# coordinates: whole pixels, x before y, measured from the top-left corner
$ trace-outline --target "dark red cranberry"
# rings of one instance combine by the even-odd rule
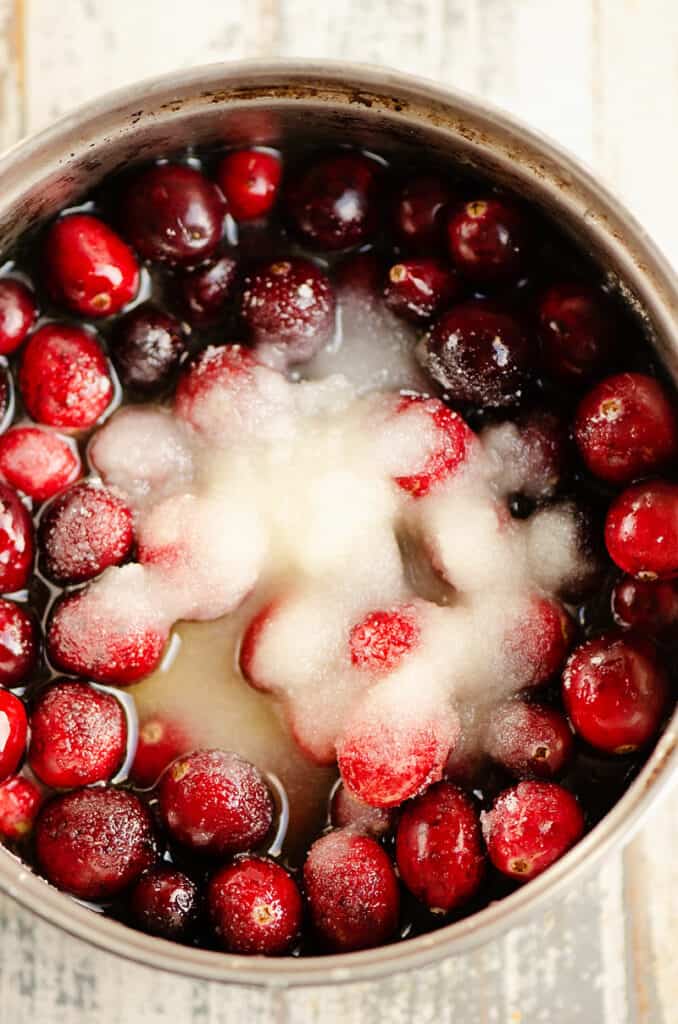
[[[310,848],[303,870],[304,886],[314,931],[325,947],[333,951],[345,952],[378,946],[389,940],[397,928],[400,903],[398,885],[391,861],[380,845],[372,838],[345,830],[338,830],[321,837]]]
[[[72,483],[81,475],[81,461],[76,447],[70,440],[58,434],[36,426],[20,426],[12,428],[0,437],[0,475],[6,482],[37,502],[47,500]]]
[[[443,180],[431,174],[410,179],[402,185],[396,194],[393,211],[393,219],[396,230],[402,240],[418,250],[422,251],[434,249],[441,243],[444,233],[444,217],[452,198],[452,191]]]
[[[137,307],[117,322],[113,335],[112,357],[124,386],[149,394],[160,390],[165,387],[186,351],[186,343],[181,326],[175,318],[150,304]]]
[[[82,482],[74,486],[53,500],[42,516],[39,528],[39,540],[42,570],[49,579],[62,585],[80,583],[99,575],[105,568],[121,563],[130,552],[134,539],[131,511],[121,497],[111,489],[88,482]]]
[[[109,405],[113,396],[113,386],[106,358],[95,337],[83,328],[50,322],[37,330],[30,339],[24,350],[18,378],[23,401],[30,416],[40,423],[62,428],[83,429],[93,426]]]
[[[126,752],[127,736],[126,718],[121,704],[112,694],[101,691],[83,682],[62,680],[42,690],[33,705],[30,717],[31,736],[28,754],[28,762],[35,775],[46,785],[56,789],[73,788],[111,779],[122,764]]]
[[[468,279],[481,286],[514,281],[523,276],[529,267],[532,245],[531,231],[524,213],[504,200],[494,199],[479,199],[467,203],[451,215],[448,224],[448,238],[451,257],[458,271]]]
[[[0,365],[0,431],[6,424],[10,407],[12,404],[13,392],[12,379],[8,367]]]
[[[490,757],[512,774],[520,778],[527,777],[552,778],[558,775],[570,760],[573,750],[573,736],[565,717],[555,709],[542,705],[511,701],[498,706],[491,715],[485,740],[485,748]]]
[[[568,461],[568,444],[567,431],[561,418],[556,414],[544,409],[537,409],[519,416],[516,423],[521,439],[521,443],[529,469],[529,479],[522,492],[527,496],[539,501],[553,496],[565,474]]]
[[[634,484],[628,488],[612,502],[608,512],[605,528],[605,541],[610,557],[623,571],[642,580],[670,579],[678,576],[678,485],[660,480]]]
[[[197,885],[183,872],[165,865],[157,865],[144,872],[134,885],[130,895],[130,908],[135,924],[146,933],[174,941],[181,941],[190,937],[195,927],[199,912],[199,893]]]
[[[339,783],[335,789],[330,803],[330,820],[333,827],[338,828],[349,828],[356,832],[360,832],[374,836],[379,836],[389,831],[393,822],[393,812],[384,808],[375,808],[361,802],[350,793],[343,784]]]
[[[120,201],[120,222],[126,236],[143,259],[185,265],[199,262],[212,253],[221,240],[224,209],[223,199],[217,188],[199,171],[187,165],[163,164],[150,167],[142,172],[126,186]]]
[[[232,299],[238,275],[238,265],[235,259],[225,255],[178,278],[177,283],[180,295],[181,310],[192,325],[205,326],[215,323],[223,316],[227,303]]]
[[[440,782],[405,806],[398,827],[396,841],[396,858],[400,877],[410,891],[431,910],[445,913],[467,902],[479,888],[485,872],[485,858],[478,814],[471,800],[456,786],[448,782]]]
[[[402,396],[395,405],[395,414],[399,416],[414,412],[423,413],[429,417],[434,436],[433,442],[422,455],[422,463],[416,471],[404,476],[393,477],[399,487],[416,498],[424,497],[441,484],[453,476],[467,460],[476,442],[475,436],[461,416],[446,406],[439,399]]]
[[[252,149],[248,149],[229,153],[219,164],[216,176],[217,182],[226,199],[229,211],[236,221],[246,221],[259,219],[269,213],[277,198],[281,176],[281,164],[278,156],[270,152]]]
[[[528,604],[525,612],[514,624],[505,642],[505,652],[520,675],[525,687],[539,687],[559,672],[575,639],[575,624],[561,603],[553,598],[534,597]]]
[[[0,355],[7,355],[16,350],[24,341],[37,319],[38,311],[34,294],[22,281],[8,277],[0,279]]]
[[[270,792],[260,773],[253,765],[232,753],[214,749],[196,751],[180,758],[169,766],[158,784],[159,809],[162,821],[173,839],[196,852],[218,856],[248,851],[259,845],[269,832],[273,818],[273,804]]]
[[[0,685],[11,688],[27,681],[36,665],[38,653],[38,629],[34,618],[22,605],[0,598]]]
[[[381,295],[385,270],[382,260],[373,250],[364,252],[352,253],[338,264],[334,270],[334,279],[340,293],[346,293],[367,300],[374,300]]]
[[[157,859],[151,815],[143,802],[132,793],[107,786],[82,789],[55,797],[42,808],[35,825],[35,854],[39,869],[53,885],[81,899],[103,902],[110,900],[132,884]]]
[[[674,581],[640,581],[626,576],[616,584],[611,593],[611,610],[616,624],[624,629],[635,629],[657,637],[678,624],[678,584]]]
[[[346,153],[318,161],[295,177],[288,188],[286,195],[287,208],[293,226],[305,242],[319,250],[339,250],[362,244],[370,240],[378,225],[379,213],[378,207],[380,175],[380,167],[376,162],[359,154]]]
[[[140,722],[137,746],[129,777],[139,788],[147,788],[153,786],[167,766],[177,757],[190,751],[193,746],[185,728],[175,721],[156,713]]]
[[[404,260],[390,267],[384,293],[385,304],[395,313],[402,318],[415,323],[423,322],[440,312],[443,308],[461,297],[462,287],[454,271],[437,259]]]
[[[0,840],[12,842],[19,842],[25,839],[32,831],[36,817],[42,801],[42,794],[37,785],[27,778],[20,776],[13,776],[0,784]]]
[[[372,673],[382,673],[392,671],[407,653],[417,646],[420,636],[420,630],[415,611],[412,606],[404,606],[398,609],[373,611],[351,628],[349,639],[349,646],[351,661],[356,668]]]
[[[47,233],[44,251],[46,285],[54,300],[86,317],[106,317],[117,313],[136,296],[139,285],[139,267],[134,253],[112,229],[98,218],[89,214],[80,213],[67,216],[56,221]]]
[[[532,349],[528,336],[519,322],[507,313],[502,313],[476,303],[469,303],[455,307],[442,315],[433,326],[426,340],[424,363],[429,373],[448,392],[454,401],[481,406],[502,407],[517,403],[522,397],[531,374],[532,364]]]
[[[268,859],[247,857],[219,869],[210,881],[207,893],[208,909],[213,929],[220,945],[228,952],[251,955],[279,955],[288,951],[299,935],[303,911],[301,895],[295,881],[282,866]]]
[[[577,733],[593,746],[608,753],[621,754],[632,752],[648,743],[657,733],[667,704],[668,694],[668,680],[651,643],[644,638],[614,633],[608,633],[577,648],[568,660],[563,676],[563,698],[566,710]]]
[[[0,782],[15,773],[23,757],[27,742],[28,720],[23,702],[13,694],[5,690],[0,690]]]
[[[32,571],[34,556],[34,546],[33,527],[30,515],[14,490],[5,484],[0,483],[0,593],[10,593],[25,588]]]
[[[565,283],[552,286],[541,299],[538,312],[539,329],[542,351],[542,357],[546,370],[557,377],[574,380],[587,377],[603,367],[611,352],[616,329],[615,319],[604,293],[598,289],[579,283]]]

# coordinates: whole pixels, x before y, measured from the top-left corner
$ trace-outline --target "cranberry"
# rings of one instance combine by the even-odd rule
[[[100,574],[107,567],[121,563],[130,552],[134,540],[132,514],[125,502],[111,489],[88,482],[82,482],[72,487],[52,501],[41,518],[39,530],[39,542],[41,553],[41,565],[46,576],[51,580],[63,585],[84,582]]]
[[[553,782],[539,781],[524,781],[500,794],[490,811],[481,815],[484,835],[491,861],[499,871],[518,881],[528,881],[541,873],[578,841],[584,830],[584,818],[576,798],[564,788]]]
[[[504,200],[496,199],[480,199],[469,202],[451,215],[448,225],[448,238],[451,257],[457,269],[467,278],[480,285],[488,285],[513,281],[524,275],[528,267],[531,254],[531,232],[524,213]]]
[[[0,475],[6,482],[37,502],[50,498],[76,480],[81,474],[81,462],[76,446],[63,436],[36,426],[15,426],[0,437]]]
[[[12,378],[8,367],[0,365],[0,431],[7,425],[8,417],[8,412],[14,407],[13,398],[13,389]]]
[[[73,788],[111,779],[121,765],[125,755],[127,739],[126,717],[121,704],[112,694],[101,691],[83,682],[62,680],[42,690],[33,705],[30,718],[31,736],[27,761],[35,774],[44,784],[54,788]]]
[[[293,226],[305,242],[320,250],[339,250],[363,244],[375,233],[378,223],[379,164],[359,154],[344,154],[319,160],[299,175],[286,191],[287,207]]]
[[[522,398],[531,373],[532,353],[529,338],[518,321],[508,314],[491,309],[478,303],[468,303],[455,307],[442,315],[433,326],[426,340],[424,363],[429,373],[450,395],[453,401],[494,408],[515,404]]]
[[[529,470],[529,480],[523,488],[523,493],[528,497],[537,500],[542,500],[553,496],[565,474],[567,463],[567,432],[561,418],[556,414],[544,409],[537,409],[519,416],[516,422]]]
[[[199,912],[199,894],[197,885],[183,872],[165,865],[157,865],[145,871],[135,883],[130,895],[130,908],[135,924],[143,931],[169,940],[180,941],[189,938],[195,927]]]
[[[668,700],[668,680],[651,643],[643,638],[611,632],[583,644],[574,651],[567,663],[563,676],[563,698],[566,710],[577,733],[593,746],[608,753],[623,754],[634,751],[649,742],[658,731]]]
[[[136,296],[139,285],[139,267],[133,252],[111,228],[98,218],[89,214],[71,214],[56,221],[47,233],[44,252],[46,284],[53,298],[75,312],[87,317],[105,317],[117,313]]]
[[[13,774],[17,769],[26,749],[28,724],[26,712],[23,702],[13,694],[5,690],[0,690],[0,782]]]
[[[444,232],[444,216],[452,198],[452,191],[443,180],[432,175],[426,175],[413,178],[404,183],[396,194],[393,212],[393,219],[395,227],[402,240],[418,250],[427,251],[437,246],[442,240]]]
[[[160,164],[146,169],[127,185],[121,197],[120,208],[120,221],[124,232],[143,259],[181,265],[197,263],[212,253],[221,240],[224,209],[223,199],[217,188],[196,169],[181,164]]]
[[[272,691],[274,687],[257,668],[257,655],[260,642],[266,630],[280,607],[280,602],[276,600],[267,603],[254,615],[244,631],[240,647],[239,660],[240,671],[249,684],[255,688],[265,692]]]
[[[610,557],[623,571],[641,580],[671,579],[678,576],[678,485],[660,480],[635,483],[620,494],[612,503],[608,511],[605,528],[605,541]]]
[[[283,867],[268,859],[247,857],[219,869],[210,881],[207,893],[207,902],[213,929],[221,946],[229,952],[238,954],[279,955],[288,951],[298,936],[301,927],[303,906],[300,893],[295,881]]]
[[[525,687],[537,687],[545,683],[561,669],[575,638],[575,623],[560,602],[550,598],[534,597],[509,633],[505,645],[505,650],[516,673]]]
[[[431,910],[446,913],[468,901],[478,889],[483,879],[485,868],[485,858],[478,814],[471,800],[456,786],[448,782],[440,782],[405,806],[398,827],[396,841],[396,859],[401,879],[414,896]]]
[[[35,853],[39,869],[53,885],[81,899],[104,902],[110,900],[132,884],[157,859],[151,816],[147,807],[132,793],[107,786],[82,789],[57,796],[42,808],[35,826]]]
[[[138,787],[147,788],[154,785],[163,771],[176,757],[189,751],[192,746],[185,729],[176,722],[157,713],[140,722],[136,751],[130,771],[130,778]]]
[[[241,305],[241,313],[254,344],[271,350],[271,355],[284,365],[308,360],[331,338],[334,327],[335,299],[331,284],[324,273],[308,261],[297,259],[273,263],[261,269],[246,279]]]
[[[520,778],[527,777],[551,778],[559,774],[570,760],[573,752],[573,740],[572,733],[565,718],[558,710],[541,705],[512,701],[498,706],[491,715],[485,740],[486,752],[498,763],[512,774]]]
[[[373,611],[352,627],[349,639],[351,662],[357,668],[372,673],[385,673],[393,670],[407,653],[417,646],[420,636],[420,631],[414,608],[409,605],[398,609]]]
[[[274,153],[252,149],[246,149],[227,154],[221,162],[217,170],[216,179],[226,199],[229,212],[238,221],[256,220],[268,214],[276,201],[281,177],[281,168],[280,159]]]
[[[423,414],[430,419],[435,432],[435,441],[432,447],[424,453],[421,467],[416,472],[394,478],[400,488],[417,498],[425,497],[436,487],[450,478],[466,462],[475,443],[475,436],[459,414],[450,409],[437,399],[402,396],[398,401],[395,409],[396,415]]]
[[[353,831],[363,833],[377,837],[389,831],[393,822],[393,812],[387,809],[372,807],[356,799],[346,788],[343,784],[339,783],[334,790],[330,806],[330,820],[333,827],[338,828],[349,828]]]
[[[232,753],[214,749],[196,751],[180,758],[169,766],[158,784],[159,812],[166,829],[177,842],[197,852],[217,856],[223,856],[252,849],[261,843],[269,831],[273,820],[273,804],[270,792],[260,773],[253,765]]]
[[[42,795],[37,785],[30,780],[21,776],[13,776],[0,784],[0,840],[18,842],[25,839],[33,829],[34,822],[42,801]]]
[[[636,629],[652,635],[660,635],[678,623],[678,584],[673,581],[640,581],[627,576],[616,584],[611,593],[611,606],[614,622],[623,629]]]
[[[350,294],[369,301],[376,299],[380,294],[382,289],[384,273],[384,268],[382,260],[374,251],[370,250],[351,254],[338,263],[334,272],[334,278],[340,292]]]
[[[16,350],[22,343],[37,320],[38,312],[36,301],[34,294],[22,281],[8,277],[0,279],[0,355],[7,355]]]
[[[113,333],[112,346],[113,360],[124,386],[149,394],[164,389],[186,352],[186,343],[181,326],[175,318],[148,303],[137,307],[117,322]]]
[[[30,416],[40,423],[62,428],[83,429],[93,426],[110,404],[113,394],[113,385],[106,357],[95,337],[83,328],[50,322],[37,330],[30,339],[24,350],[18,378],[23,401]]]
[[[384,292],[385,304],[401,318],[417,323],[425,321],[440,312],[442,308],[461,297],[462,288],[454,272],[439,261],[431,258],[403,261],[391,266]]]
[[[392,937],[397,927],[400,902],[398,884],[390,859],[375,839],[340,829],[321,837],[309,849],[303,872],[304,884],[313,927],[318,937],[327,948],[339,952],[347,952],[381,945]]]
[[[547,371],[561,378],[578,379],[587,377],[601,368],[611,353],[616,327],[612,312],[602,291],[580,283],[565,283],[551,287],[541,299],[538,312],[538,318],[543,360]]]
[[[0,598],[0,685],[11,688],[27,681],[34,669],[37,661],[39,644],[37,626],[34,618],[22,605]]]
[[[226,305],[232,298],[238,274],[238,265],[235,259],[225,255],[180,277],[177,282],[182,310],[191,324],[202,326],[210,325],[218,321],[224,313]]]
[[[33,528],[30,515],[14,490],[5,484],[0,483],[0,592],[8,593],[19,590],[26,586],[33,568],[34,550]]]

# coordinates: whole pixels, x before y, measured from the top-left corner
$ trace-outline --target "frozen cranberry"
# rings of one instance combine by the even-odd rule
[[[147,788],[153,786],[167,766],[177,757],[188,752],[192,745],[185,728],[175,721],[156,713],[140,722],[136,751],[130,771],[130,778],[139,788]]]
[[[127,739],[126,717],[120,702],[111,694],[97,689],[83,682],[63,680],[49,686],[41,691],[33,705],[30,717],[31,736],[28,754],[28,762],[35,775],[46,785],[56,789],[73,788],[111,779],[121,765],[125,755]]]
[[[521,438],[522,447],[529,466],[529,479],[523,487],[523,493],[528,497],[539,501],[553,496],[565,474],[568,452],[567,432],[561,418],[556,414],[544,409],[537,409],[519,416],[516,422]]]
[[[390,267],[384,293],[386,305],[395,313],[402,318],[416,323],[428,320],[446,306],[460,298],[462,290],[459,280],[453,271],[440,261],[433,259],[404,260]]]
[[[260,773],[253,765],[232,753],[214,749],[196,751],[180,758],[169,766],[158,784],[159,811],[165,827],[174,840],[196,852],[218,856],[251,850],[260,844],[269,832],[273,818],[273,804],[270,792]]]
[[[59,218],[52,226],[46,235],[44,253],[46,284],[53,298],[75,312],[87,317],[106,317],[116,313],[136,296],[139,285],[139,268],[133,252],[113,230],[97,217],[82,213]]]
[[[18,842],[25,839],[33,829],[34,822],[42,801],[42,795],[37,785],[30,780],[21,776],[13,776],[0,784],[0,840],[12,842]]]
[[[498,706],[491,715],[485,739],[485,747],[490,757],[512,774],[520,778],[527,777],[551,778],[559,774],[570,760],[573,750],[573,737],[565,717],[557,710],[541,705],[512,701]]]
[[[451,215],[448,225],[448,239],[451,256],[457,270],[470,280],[481,285],[510,282],[519,279],[528,270],[531,254],[531,232],[525,214],[505,201],[497,199],[482,199],[469,202]]]
[[[653,635],[660,635],[678,623],[678,584],[674,581],[643,581],[625,577],[614,586],[611,596],[611,610],[616,624],[624,629],[635,629]]]
[[[410,891],[431,910],[446,913],[468,901],[479,888],[485,872],[485,858],[478,814],[471,800],[456,786],[448,782],[440,782],[404,807],[398,827],[396,841],[396,859],[401,879]]]
[[[230,153],[222,160],[217,170],[216,179],[219,186],[226,199],[229,212],[238,221],[255,220],[264,216],[271,210],[277,197],[281,176],[281,166],[279,157],[270,152],[252,149],[247,149]]]
[[[563,698],[566,710],[577,733],[593,746],[608,753],[625,754],[645,745],[657,734],[667,704],[668,680],[651,643],[639,637],[609,633],[577,647],[568,661],[563,676]]]
[[[5,779],[14,774],[26,750],[28,722],[23,702],[13,694],[5,690],[0,690],[0,781]]]
[[[83,328],[64,324],[48,323],[33,334],[24,350],[18,378],[23,401],[30,416],[40,423],[62,428],[83,429],[92,426],[106,410],[113,396],[113,386],[106,357],[95,337]]]
[[[333,827],[338,828],[349,828],[355,831],[378,837],[389,831],[393,822],[393,812],[387,809],[372,807],[356,799],[346,788],[343,784],[339,783],[336,787],[332,796],[330,807],[330,820]]]
[[[197,170],[187,165],[173,164],[161,164],[149,168],[139,174],[126,187],[120,199],[120,222],[126,236],[143,259],[182,265],[199,262],[212,253],[221,240],[224,209],[223,199],[217,188]]]
[[[382,673],[391,671],[399,664],[403,657],[417,645],[420,635],[420,631],[414,607],[405,606],[400,609],[372,611],[351,629],[349,640],[349,647],[352,664],[357,668],[372,673]]]
[[[212,926],[219,943],[228,952],[242,954],[279,955],[288,951],[298,936],[302,920],[302,900],[296,883],[284,868],[271,860],[248,856],[218,870],[209,883],[207,901]]]
[[[39,529],[39,540],[42,570],[49,579],[62,585],[80,583],[99,575],[107,567],[121,563],[130,552],[134,540],[132,514],[125,502],[113,490],[88,482],[82,482],[72,487],[52,501],[41,518]]]
[[[195,927],[199,912],[199,893],[197,885],[183,872],[165,865],[157,865],[144,872],[134,885],[130,895],[130,910],[135,923],[142,931],[173,941],[180,941],[189,938]]]
[[[297,176],[287,189],[286,199],[288,212],[293,226],[305,242],[320,250],[338,250],[366,243],[374,234],[378,224],[379,164],[359,154],[344,154],[319,160]]]
[[[416,397],[404,396],[399,399],[395,408],[396,415],[423,414],[429,418],[435,432],[435,440],[431,448],[424,453],[421,468],[416,472],[394,478],[400,488],[417,498],[425,497],[431,490],[451,477],[466,461],[475,443],[475,436],[460,415],[446,406],[437,399],[427,399]]]
[[[36,665],[39,647],[37,626],[34,618],[22,605],[0,598],[0,685],[11,688],[27,681]]]
[[[114,330],[112,342],[112,358],[124,386],[149,394],[156,392],[165,387],[186,351],[186,343],[181,326],[175,318],[148,303],[137,307],[117,322]]]
[[[0,477],[35,501],[45,501],[75,481],[81,474],[81,461],[76,447],[70,440],[56,433],[34,426],[15,426],[0,437]]]
[[[132,793],[106,786],[83,789],[55,797],[42,808],[35,826],[35,852],[39,869],[53,885],[81,899],[103,902],[110,900],[132,884],[157,858],[151,816],[146,806]]]
[[[488,407],[503,407],[517,403],[523,396],[532,368],[532,352],[529,338],[520,323],[507,313],[502,313],[477,303],[468,303],[456,307],[443,314],[433,326],[426,340],[424,363],[429,373],[450,395],[453,401]]]
[[[452,191],[443,180],[432,175],[426,175],[413,178],[404,183],[396,194],[393,212],[393,219],[396,230],[402,240],[418,250],[429,250],[436,247],[441,243],[444,232],[444,216],[452,198]]]
[[[623,571],[641,580],[671,579],[678,576],[678,485],[665,481],[657,480],[634,484],[621,493],[612,503],[608,511],[605,528],[605,541],[610,557]]]
[[[206,326],[217,322],[224,314],[227,303],[232,299],[238,275],[238,265],[235,259],[228,256],[221,257],[180,277],[177,282],[182,310],[192,325]]]
[[[16,350],[24,341],[37,319],[38,311],[34,293],[21,281],[8,277],[0,279],[0,355],[6,355]]]
[[[257,655],[260,642],[267,628],[273,619],[280,606],[280,602],[276,600],[267,603],[254,615],[244,631],[240,647],[239,666],[243,676],[251,686],[264,692],[270,691],[274,688],[269,680],[264,677],[257,667]]]
[[[303,870],[304,886],[314,932],[324,945],[333,951],[345,952],[378,946],[389,940],[397,928],[400,902],[398,884],[390,859],[378,843],[372,838],[345,830],[338,830],[321,837],[310,848]]]
[[[546,370],[560,378],[575,379],[588,377],[604,365],[612,349],[616,326],[608,301],[602,291],[580,283],[566,283],[552,286],[541,299],[538,312],[538,318],[543,360]]]
[[[537,876],[559,858],[578,841],[584,830],[584,818],[576,798],[557,783],[542,781],[524,781],[500,794],[490,811],[481,815],[484,835],[491,861],[499,871],[518,881],[527,881]]]
[[[27,583],[32,571],[34,555],[33,528],[30,515],[14,490],[5,484],[0,483],[0,592],[9,593],[22,589]]]
[[[538,687],[558,673],[564,662],[575,638],[575,623],[560,602],[550,598],[534,597],[508,634],[505,644],[505,650],[517,676],[524,687]]]

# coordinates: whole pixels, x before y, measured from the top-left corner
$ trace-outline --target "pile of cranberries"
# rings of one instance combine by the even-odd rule
[[[678,428],[675,396],[658,371],[633,319],[601,283],[593,267],[532,209],[487,183],[433,167],[413,175],[363,152],[281,154],[262,148],[163,161],[117,178],[19,244],[0,277],[0,784],[0,838],[54,885],[153,935],[249,955],[352,951],[407,937],[474,910],[548,869],[608,809],[638,769],[672,707],[671,656],[678,624]],[[452,757],[442,775],[416,774],[435,736],[413,735],[407,778],[374,770],[373,751],[355,741],[338,752],[342,780],[333,790],[326,829],[297,864],[273,854],[280,797],[257,767],[222,749],[192,749],[180,722],[159,714],[137,724],[132,700],[118,690],[156,667],[167,637],[122,635],[83,679],[76,648],[59,627],[84,584],[135,555],[134,515],[118,492],[101,484],[87,464],[88,433],[122,401],[171,398],[191,404],[191,377],[181,370],[214,339],[236,338],[251,346],[253,357],[285,371],[302,365],[334,337],[337,282],[348,280],[420,330],[419,358],[430,379],[438,428],[471,433],[449,410],[460,411],[472,430],[510,418],[543,462],[543,485],[512,497],[509,513],[522,517],[558,496],[580,505],[601,568],[583,591],[568,596],[570,614],[540,606],[536,685],[491,715],[481,762]],[[376,675],[392,666],[417,638],[417,619],[406,609],[373,613],[351,630],[351,663]],[[421,474],[396,481],[415,498],[433,488],[459,446],[455,443]],[[240,649],[242,674],[256,687],[256,638],[266,621],[253,621]]]

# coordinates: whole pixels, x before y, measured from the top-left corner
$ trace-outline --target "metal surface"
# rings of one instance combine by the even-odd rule
[[[678,286],[670,268],[632,217],[572,158],[510,118],[458,94],[449,93],[429,83],[381,70],[326,62],[213,65],[127,88],[84,108],[10,151],[0,163],[0,234],[4,250],[24,229],[59,210],[113,169],[193,144],[265,142],[304,138],[357,143],[387,152],[402,149],[465,161],[511,185],[552,214],[603,266],[641,313],[648,332],[672,374],[678,376]],[[44,918],[104,948],[162,969],[234,983],[266,985],[334,984],[398,972],[430,964],[485,942],[558,897],[630,835],[643,813],[678,773],[678,713],[671,721],[638,778],[602,822],[565,857],[529,885],[472,916],[440,930],[409,941],[359,953],[307,959],[255,960],[184,947],[149,937],[89,911],[41,881],[4,849],[0,851],[0,886]]]

